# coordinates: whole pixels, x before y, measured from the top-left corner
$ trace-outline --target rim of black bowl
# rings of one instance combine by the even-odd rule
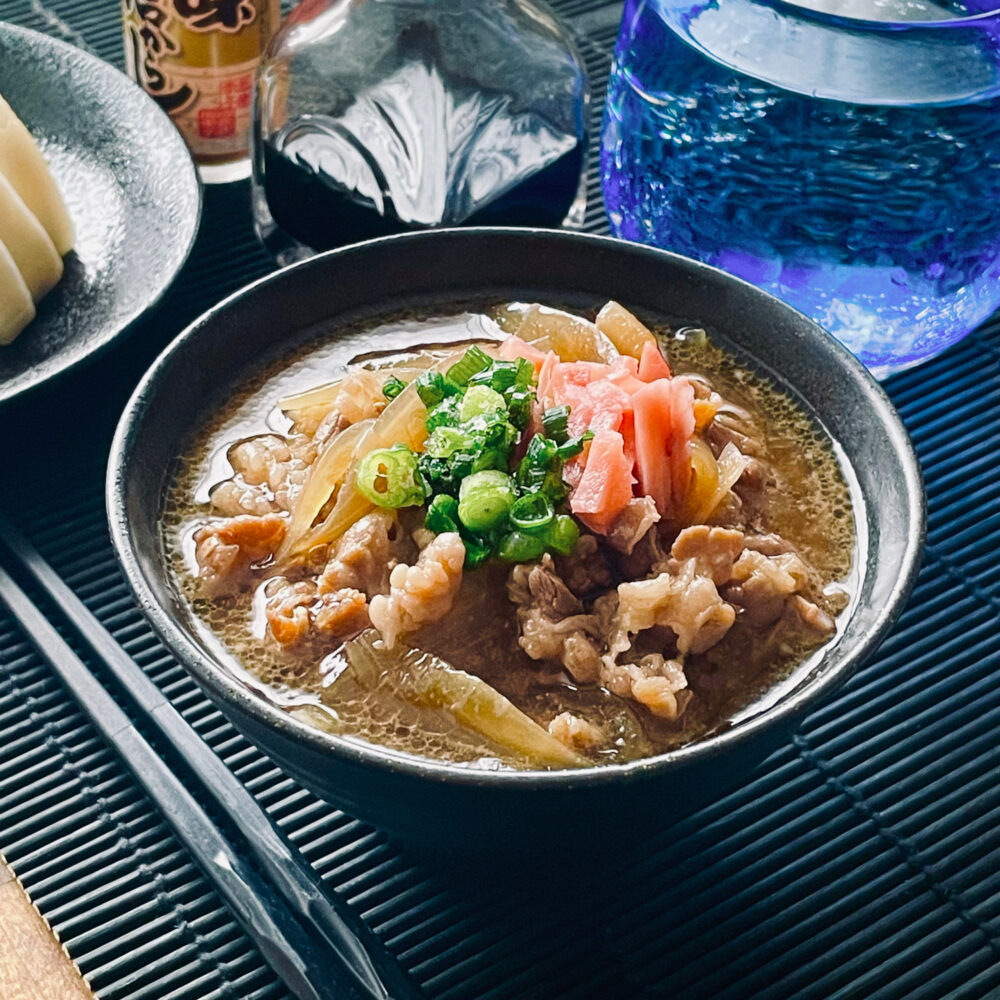
[[[0,406],[23,399],[76,373],[98,360],[120,341],[130,336],[148,316],[159,307],[190,259],[199,233],[204,207],[204,186],[192,155],[179,132],[174,128],[169,116],[143,88],[111,63],[78,46],[39,31],[0,20],[0,30],[12,37],[20,35],[33,45],[62,50],[67,59],[74,59],[90,67],[107,79],[131,88],[133,98],[170,124],[176,138],[175,150],[189,175],[197,202],[193,225],[182,253],[173,272],[149,301],[135,307],[115,328],[110,330],[86,352],[77,357],[64,359],[45,375],[28,382],[12,391],[0,385]]]
[[[919,571],[926,530],[926,504],[918,460],[908,435],[889,397],[868,371],[843,345],[808,317],[760,289],[717,268],[674,253],[605,236],[540,228],[470,227],[389,236],[325,252],[258,279],[226,297],[183,330],[152,363],[126,404],[112,443],[106,481],[106,501],[111,535],[117,557],[146,617],[167,646],[200,681],[225,701],[232,701],[261,725],[276,728],[314,749],[355,764],[444,784],[475,786],[516,785],[575,787],[644,779],[661,770],[726,753],[760,730],[800,715],[845,680],[874,653],[901,612]],[[852,372],[900,458],[906,488],[910,529],[896,579],[889,595],[863,639],[844,652],[834,668],[822,669],[822,660],[803,681],[774,704],[722,731],[671,751],[627,763],[563,770],[486,770],[401,753],[355,738],[339,736],[302,723],[250,688],[188,636],[160,604],[145,577],[135,552],[125,507],[127,462],[147,409],[155,403],[159,381],[186,342],[198,336],[201,328],[239,299],[298,270],[321,266],[323,262],[388,244],[453,239],[457,235],[473,239],[491,235],[582,242],[599,248],[650,255],[742,285],[745,293],[797,317],[824,339],[843,365]]]

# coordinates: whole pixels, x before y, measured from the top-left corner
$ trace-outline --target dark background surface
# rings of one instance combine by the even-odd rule
[[[939,359],[888,384],[917,446],[929,494],[929,536],[924,568],[907,611],[877,658],[806,722],[793,744],[773,756],[754,782],[694,814],[672,821],[639,850],[624,852],[612,841],[597,861],[576,862],[573,843],[538,843],[538,869],[519,872],[485,857],[474,868],[418,858],[300,789],[227,725],[149,631],[117,569],[103,518],[103,475],[110,435],[126,397],[157,351],[202,310],[273,266],[251,237],[246,184],[209,189],[196,252],[162,306],[123,343],[84,371],[3,412],[3,503],[55,566],[300,846],[329,886],[351,902],[436,1000],[674,997],[1000,997],[1000,526],[1000,324],[991,323]],[[287,995],[158,816],[13,626],[0,616],[0,852],[4,852],[103,1000],[280,999]],[[0,0],[0,17],[76,43],[120,66],[119,14],[115,0]],[[618,5],[568,0],[554,4],[576,29],[595,84],[595,124],[617,24]],[[604,229],[594,169],[588,229]]]

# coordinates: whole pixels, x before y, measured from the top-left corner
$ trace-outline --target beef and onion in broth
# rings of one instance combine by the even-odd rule
[[[397,319],[371,332],[366,343],[388,349],[335,362],[337,344],[314,348],[262,375],[202,432],[171,483],[163,525],[174,572],[200,633],[267,697],[313,726],[403,752],[481,767],[554,768],[623,763],[685,745],[730,724],[836,633],[836,617],[846,604],[855,533],[849,495],[829,438],[792,399],[694,329],[653,332],[623,306],[610,301],[592,319],[536,304],[513,304],[437,319]]]

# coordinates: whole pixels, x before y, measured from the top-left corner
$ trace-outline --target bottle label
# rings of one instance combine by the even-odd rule
[[[255,0],[122,0],[127,73],[163,107],[185,138],[195,158],[237,158],[248,152],[254,75],[261,50],[267,41],[266,32],[253,27],[259,16]],[[237,36],[249,29],[260,37],[252,58],[246,59],[247,47]],[[198,39],[213,33],[225,36],[209,46]]]
[[[243,154],[247,151],[251,122],[254,76],[258,61],[254,59],[244,63],[232,66],[197,69],[186,67],[175,67],[174,72],[175,79],[190,90],[196,97],[189,105],[176,111],[172,116],[174,122],[185,136],[192,151],[197,154],[219,156]]]
[[[174,0],[173,4],[176,14],[187,27],[194,31],[222,31],[228,33],[235,33],[254,22],[258,13],[252,0]]]

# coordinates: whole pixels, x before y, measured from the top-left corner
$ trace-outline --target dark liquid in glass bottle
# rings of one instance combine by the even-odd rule
[[[428,224],[402,218],[391,203],[379,204],[347,188],[338,177],[326,173],[299,157],[295,149],[281,149],[273,141],[264,144],[264,189],[269,210],[278,226],[293,239],[318,251],[381,236],[428,228]],[[500,225],[557,227],[563,223],[578,193],[583,157],[583,144],[578,142],[571,149],[457,223],[461,225]]]
[[[445,71],[427,54],[404,59],[392,74],[356,94],[337,110],[302,112],[263,140],[258,150],[256,181],[277,230],[268,245],[283,242],[319,251],[384,235],[454,225],[525,225],[555,227],[562,224],[580,196],[584,149],[583,118],[555,120],[513,93],[483,86]]]

